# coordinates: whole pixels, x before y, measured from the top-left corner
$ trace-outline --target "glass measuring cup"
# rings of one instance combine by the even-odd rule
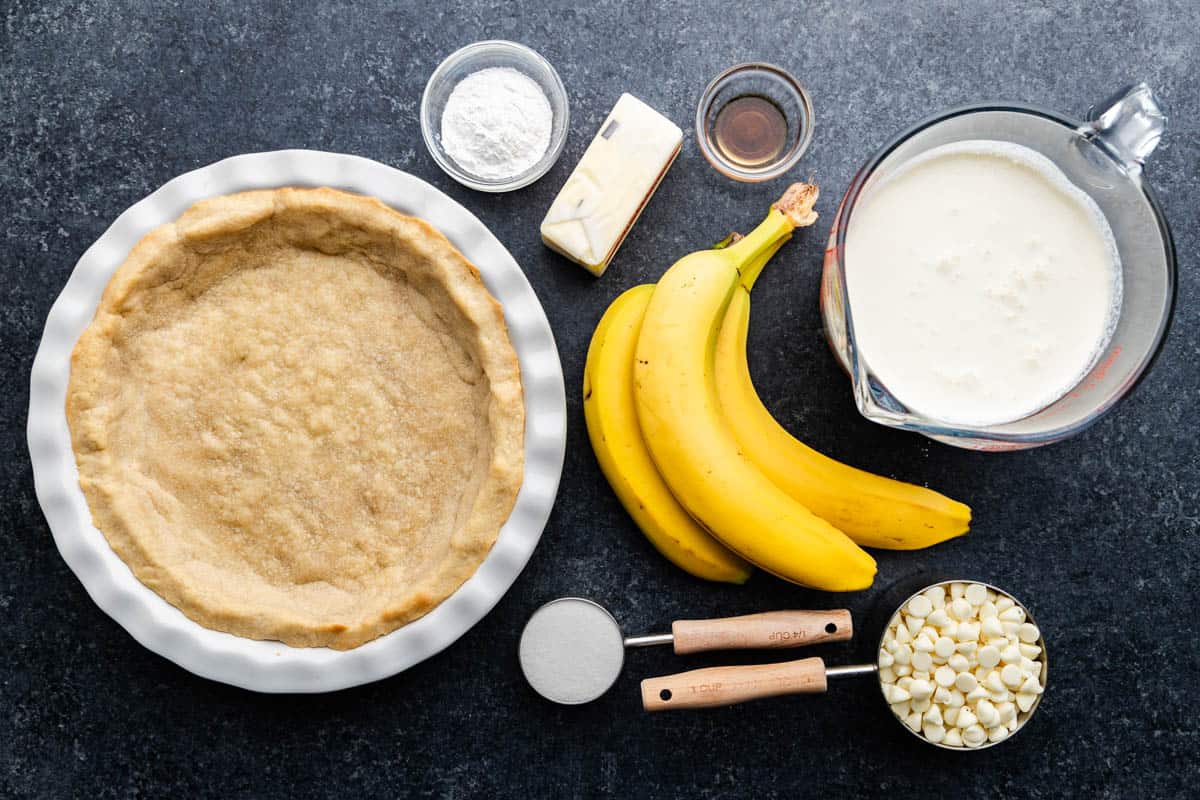
[[[1139,383],[1160,350],[1174,310],[1176,270],[1174,247],[1168,224],[1144,177],[1142,167],[1160,139],[1166,120],[1152,91],[1144,83],[1131,86],[1092,109],[1084,123],[1037,108],[1012,104],[986,104],[963,107],[940,113],[908,129],[884,146],[854,177],[836,213],[825,255],[821,292],[821,310],[830,347],[851,378],[856,405],[865,418],[884,425],[916,432],[957,447],[988,451],[1024,449],[1060,441],[1090,426],[1108,412]],[[1053,161],[1074,184],[1089,194],[1104,213],[1115,237],[1122,265],[1123,293],[1119,319],[1107,347],[1077,386],[1041,411],[1012,422],[988,426],[952,425],[915,413],[892,395],[858,350],[845,273],[845,245],[857,205],[881,181],[927,150],[955,142],[981,139],[1010,142],[1033,149]]]

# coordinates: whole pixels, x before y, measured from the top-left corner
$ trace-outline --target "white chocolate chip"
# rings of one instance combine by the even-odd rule
[[[944,739],[947,731],[942,726],[925,723],[922,727],[922,732],[927,740],[935,744],[941,743]]]
[[[985,741],[987,735],[983,728],[977,725],[974,725],[962,731],[962,737],[965,744],[969,747],[977,747]]]
[[[999,713],[991,702],[987,700],[982,700],[976,705],[974,710],[979,722],[986,728],[993,728],[999,721]]]
[[[1006,664],[1000,672],[1000,677],[1003,683],[1004,687],[1015,688],[1021,686],[1024,681],[1025,677],[1018,666],[1014,664]]]
[[[936,628],[941,629],[951,622],[950,618],[943,607],[933,611],[926,619],[927,624]]]
[[[952,639],[943,636],[937,639],[934,644],[934,651],[940,658],[948,658],[954,653],[955,643]]]
[[[1037,698],[1037,694],[1018,693],[1015,698],[1015,701],[1017,706],[1021,712],[1028,712],[1033,705]]]
[[[955,726],[961,728],[967,728],[977,724],[978,719],[974,712],[969,708],[963,706],[958,713],[955,722]]]
[[[988,645],[979,649],[978,654],[978,663],[983,666],[989,669],[994,668],[1000,661],[1000,651],[995,647]]]
[[[934,672],[934,679],[938,686],[944,688],[937,691],[942,691],[955,684],[956,672],[951,666],[942,665]]]
[[[932,667],[932,658],[928,652],[918,651],[913,654],[910,663],[914,670],[928,673]]]
[[[987,591],[986,587],[980,584],[971,584],[966,587],[964,595],[966,600],[973,606],[980,606],[987,601]]]
[[[911,707],[914,712],[924,713],[926,711],[932,706],[932,699],[927,697],[927,698],[918,699],[914,698],[911,702]]]
[[[921,728],[921,714],[914,711],[904,720],[906,724],[913,732],[919,732]]]
[[[997,597],[994,603],[998,611],[1001,612],[1015,606],[1015,601],[1008,597],[1002,595]]]
[[[1008,730],[1002,726],[999,726],[988,729],[988,740],[993,743],[1001,741],[1009,735]]]
[[[1020,607],[1014,605],[999,612],[999,618],[1003,621],[1015,622],[1019,624],[1025,622],[1026,615]]]
[[[972,615],[972,605],[964,598],[957,598],[949,606],[951,616],[957,620],[962,621],[970,619]]]
[[[956,728],[951,728],[946,730],[945,737],[942,742],[942,744],[953,747],[961,747],[963,743],[962,742],[961,736]]]
[[[1037,642],[1041,635],[1039,630],[1035,625],[1026,622],[1020,625],[1018,632],[1018,636],[1021,641],[1025,643],[1030,644]]]
[[[931,613],[933,609],[931,601],[923,595],[918,595],[910,600],[907,607],[908,613],[916,617],[925,618]]]
[[[1022,643],[1018,645],[1018,647],[1022,657],[1036,660],[1041,653],[1041,649],[1039,646],[1032,644]]]
[[[977,687],[978,682],[974,675],[964,672],[957,675],[954,682],[955,687],[960,691],[965,693],[969,693]]]

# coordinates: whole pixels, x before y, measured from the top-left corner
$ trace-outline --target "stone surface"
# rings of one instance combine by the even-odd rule
[[[376,1],[308,7],[290,3],[78,3],[0,2],[0,246],[5,274],[0,297],[3,440],[0,599],[0,797],[772,797],[832,796],[1181,797],[1194,793],[1198,737],[1194,684],[1200,669],[1193,605],[1200,555],[1200,475],[1193,404],[1200,400],[1196,219],[1200,216],[1199,7],[1190,3],[1065,3],[1054,7],[951,3],[662,3],[418,4]],[[522,263],[554,326],[570,393],[568,454],[559,500],[540,547],[513,589],[487,618],[448,651],[401,675],[370,686],[319,697],[260,697],[194,677],[144,649],[94,606],[57,554],[33,493],[24,436],[29,367],[47,310],[80,254],[123,209],[175,175],[234,153],[303,146],[366,155],[430,180],[481,217]],[[661,630],[674,618],[846,603],[861,616],[875,594],[827,597],[760,575],[742,588],[703,585],[665,563],[637,533],[602,479],[587,443],[578,390],[590,330],[610,300],[629,285],[654,279],[676,257],[756,222],[783,184],[735,185],[707,168],[689,131],[682,154],[606,276],[598,282],[541,247],[536,228],[542,214],[619,92],[632,91],[689,129],[702,84],[723,67],[745,59],[767,59],[794,70],[812,91],[818,125],[811,149],[792,176],[821,182],[823,223],[788,246],[756,288],[751,363],[762,394],[786,426],[825,451],[863,467],[929,484],[971,502],[978,518],[972,535],[927,553],[880,555],[883,580],[926,567],[990,579],[1027,600],[1050,640],[1051,686],[1037,719],[1013,742],[974,757],[927,749],[893,724],[869,681],[835,683],[828,694],[703,713],[645,716],[636,698],[639,678],[707,664],[768,660],[762,656],[675,657],[664,649],[629,653],[623,677],[603,700],[581,709],[548,706],[523,684],[515,658],[518,631],[537,604],[564,594],[590,595],[610,607],[629,632]],[[894,133],[936,109],[992,98],[1016,99],[1077,115],[1130,79],[1145,79],[1162,94],[1173,120],[1149,173],[1175,232],[1182,276],[1174,329],[1159,362],[1138,392],[1113,415],[1069,442],[1013,456],[965,453],[861,421],[821,335],[815,292],[826,225],[853,170]],[[483,38],[511,38],[531,45],[557,65],[570,95],[573,131],[560,164],[535,186],[502,197],[459,188],[436,168],[419,137],[418,106],[424,81],[440,59],[460,45]],[[820,649],[831,662],[848,663],[856,654],[849,645]]]

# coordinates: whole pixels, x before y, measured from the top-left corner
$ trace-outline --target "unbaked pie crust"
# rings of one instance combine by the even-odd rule
[[[425,614],[457,589],[482,563],[512,508],[522,481],[524,413],[518,364],[498,305],[471,264],[435,229],[369,198],[328,189],[278,189],[207,199],[142,239],[117,271],[73,353],[66,409],[81,482],[95,524],[139,580],[201,625],[236,635],[302,646],[356,647]]]

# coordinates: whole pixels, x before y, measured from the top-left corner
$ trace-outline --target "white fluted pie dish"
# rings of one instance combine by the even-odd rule
[[[175,178],[122,214],[82,256],[50,312],[32,369],[28,437],[37,495],[60,552],[95,602],[144,646],[200,676],[261,692],[322,692],[350,687],[393,675],[444,649],[484,617],[511,586],[537,545],[555,499],[563,462],[565,442],[565,398],[561,366],[546,316],[526,278],[510,254],[476,217],[434,187],[406,173],[362,157],[311,151],[289,150],[232,157]],[[524,478],[516,503],[493,548],[473,576],[433,611],[395,631],[352,650],[290,647],[281,643],[247,639],[201,627],[138,581],[95,526],[81,490],[65,412],[71,353],[79,336],[90,322],[106,284],[139,239],[154,228],[174,220],[196,201],[218,195],[285,186],[327,186],[376,197],[400,212],[422,218],[442,232],[478,268],[487,287],[499,302],[520,364],[526,416]]]

